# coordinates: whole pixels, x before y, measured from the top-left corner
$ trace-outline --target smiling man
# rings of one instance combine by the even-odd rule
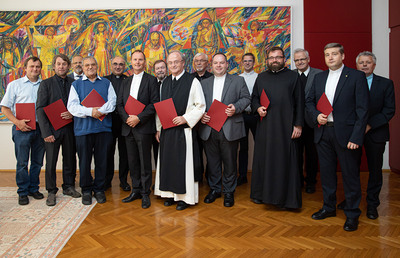
[[[83,57],[79,55],[72,57],[71,67],[73,72],[68,75],[68,77],[73,78],[71,79],[77,80],[81,78],[82,78],[83,74],[83,70],[82,66],[83,62],[82,63]]]
[[[36,106],[37,110],[38,120],[45,143],[46,155],[46,167],[45,171],[46,179],[46,189],[48,192],[48,197],[45,203],[49,206],[54,206],[56,203],[56,194],[58,190],[56,183],[56,168],[60,147],[62,146],[63,165],[62,168],[63,184],[62,186],[64,195],[68,195],[77,198],[82,196],[75,189],[76,165],[76,156],[75,139],[73,129],[73,122],[57,130],[56,131],[50,122],[43,108],[60,99],[63,101],[64,106],[67,106],[69,91],[70,93],[71,84],[74,80],[67,76],[70,66],[70,60],[65,54],[59,54],[54,57],[53,62],[53,68],[55,72],[54,76],[41,82],[38,92],[38,97]],[[70,112],[66,111],[61,114],[62,119],[70,119],[73,117]]]
[[[107,163],[107,155],[110,150],[112,141],[111,116],[106,115],[114,111],[116,103],[116,95],[113,87],[110,81],[97,75],[98,66],[95,57],[85,57],[83,60],[83,67],[84,75],[81,80],[74,81],[70,90],[67,108],[70,113],[74,116],[74,132],[76,140],[76,146],[79,159],[80,181],[80,185],[82,189],[82,203],[89,206],[92,202],[92,194],[94,191],[94,196],[98,203],[106,203],[106,198],[104,191]],[[105,102],[101,107],[87,107],[80,104],[89,94],[94,89]],[[93,154],[95,162],[94,179],[91,174],[91,163]],[[103,120],[99,118],[106,114]]]

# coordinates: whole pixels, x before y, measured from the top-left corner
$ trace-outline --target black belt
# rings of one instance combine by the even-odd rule
[[[325,125],[329,127],[333,127],[334,126],[334,122],[327,122]]]

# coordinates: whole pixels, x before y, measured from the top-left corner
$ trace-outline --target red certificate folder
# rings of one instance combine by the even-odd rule
[[[81,103],[83,106],[88,107],[100,107],[104,105],[105,103],[104,99],[101,96],[94,88],[85,98]],[[103,121],[105,115],[101,115],[103,116],[99,117],[99,120]]]
[[[325,93],[323,93],[319,100],[317,104],[317,110],[324,114],[328,116],[333,110],[333,109]]]
[[[162,125],[163,129],[167,129],[176,126],[172,121],[177,115],[175,107],[172,98],[170,98],[163,101],[154,104],[156,111]]]
[[[215,99],[214,100],[209,109],[207,113],[208,116],[210,116],[210,120],[207,124],[212,128],[219,132],[228,117],[225,111],[228,106],[221,102]]]
[[[36,130],[36,120],[35,107],[35,103],[16,103],[15,106],[16,118],[20,120],[24,119],[29,120],[31,120],[26,124],[32,128],[32,130]],[[17,127],[16,128],[17,130],[21,130]]]
[[[67,110],[62,100],[60,99],[51,104],[43,108],[43,109],[47,116],[54,129],[57,130],[72,122],[72,119],[64,119],[61,117],[61,113],[68,111]]]
[[[125,105],[125,111],[126,111],[128,115],[136,115],[136,116],[142,112],[144,110],[145,106],[145,105],[133,97],[131,96],[129,96],[127,101]]]
[[[270,105],[270,101],[267,95],[266,94],[264,89],[263,88],[260,98],[260,102],[261,106],[264,106],[267,110],[269,105]],[[260,120],[264,119],[262,118],[264,117],[260,117]]]

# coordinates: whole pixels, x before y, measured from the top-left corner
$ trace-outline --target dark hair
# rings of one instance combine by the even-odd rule
[[[339,43],[328,43],[324,48],[324,52],[326,49],[333,48],[339,48],[339,52],[342,54],[344,54],[344,50],[343,46]]]
[[[137,53],[141,53],[143,56],[145,61],[146,59],[146,57],[143,51],[138,49],[138,50],[133,51],[131,55],[132,58],[133,54]]]
[[[283,56],[285,57],[284,51],[281,47],[277,46],[275,46],[271,47],[269,50],[268,48],[267,55],[267,59],[269,55],[271,52],[277,51],[281,51]]]
[[[28,58],[24,61],[24,68],[26,68],[29,61],[32,60],[32,62],[36,62],[39,61],[41,69],[42,67],[42,62],[39,58],[35,56],[32,56]]]
[[[153,65],[153,69],[155,70],[155,66],[160,63],[164,63],[167,68],[167,64],[164,60],[160,59],[156,61],[155,61]]]
[[[60,58],[64,61],[68,63],[68,65],[71,65],[71,62],[69,58],[64,54],[59,54],[55,56],[54,57],[52,63],[53,68],[54,68],[56,61],[57,58]]]
[[[251,56],[253,60],[254,61],[255,61],[255,57],[253,53],[246,53],[242,56],[242,60],[243,60],[245,56]]]
[[[227,60],[227,58],[225,54],[221,52],[217,52],[219,53],[214,54],[212,58],[213,60],[215,56],[220,55],[224,56],[226,62]]]

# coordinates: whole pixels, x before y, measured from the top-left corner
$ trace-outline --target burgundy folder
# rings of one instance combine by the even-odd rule
[[[210,120],[207,124],[214,129],[219,132],[228,117],[225,111],[228,106],[221,102],[215,99],[214,100],[209,109],[207,113],[208,116],[210,116]]]
[[[36,120],[35,107],[35,103],[16,103],[15,106],[16,118],[20,120],[24,119],[29,120],[31,120],[26,124],[32,128],[32,130],[36,130]],[[17,130],[20,130],[20,128],[16,127]]]
[[[43,109],[47,116],[54,129],[57,130],[72,122],[74,120],[70,119],[64,119],[61,117],[61,113],[68,111],[67,110],[62,100],[60,99],[51,104],[43,108]]]
[[[145,105],[133,97],[131,96],[129,96],[124,108],[128,115],[136,115],[136,116],[142,112],[144,110],[145,106]]]
[[[325,93],[323,93],[319,100],[317,104],[317,110],[324,114],[328,116],[333,110],[333,109]]]
[[[260,102],[261,106],[264,106],[267,110],[269,105],[270,105],[270,101],[267,95],[266,94],[264,89],[263,88],[260,98]],[[262,118],[264,117],[260,117],[260,120],[264,119]]]
[[[100,107],[104,105],[106,103],[99,93],[94,89],[85,97],[85,98],[81,103],[83,106],[88,107]],[[105,117],[105,115],[101,115],[103,116],[99,117],[99,121],[100,119],[102,122]]]
[[[162,125],[163,129],[167,129],[176,126],[172,121],[177,115],[175,107],[172,98],[170,98],[163,101],[154,104],[156,111]]]

